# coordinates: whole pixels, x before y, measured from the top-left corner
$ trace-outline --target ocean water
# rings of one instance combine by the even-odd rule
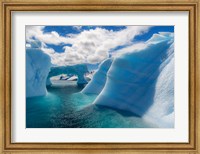
[[[26,127],[29,128],[152,128],[157,127],[140,117],[136,116],[123,114],[109,108],[97,106],[92,103],[97,96],[95,95],[85,95],[80,92],[83,88],[76,85],[75,81],[68,82],[70,81],[60,80],[62,81],[53,81],[53,86],[47,88],[48,92],[46,96],[30,98],[26,98]]]

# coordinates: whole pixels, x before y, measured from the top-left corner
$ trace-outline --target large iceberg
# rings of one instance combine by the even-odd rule
[[[82,91],[95,91],[96,93],[100,93],[94,102],[94,104],[104,106],[115,109],[121,113],[127,113],[143,117],[149,119],[160,127],[174,127],[174,56],[173,37],[173,33],[161,33],[157,34],[154,34],[152,38],[144,44],[144,48],[127,52],[115,57],[109,69],[110,63],[107,64],[109,70],[106,75],[106,83],[102,82],[102,89],[96,90],[96,84],[87,87]],[[91,82],[96,82],[96,78],[93,78]],[[101,70],[97,71],[101,73]],[[102,79],[105,81],[105,77]]]
[[[51,64],[51,60],[49,56],[40,50],[40,45],[35,42],[33,42],[29,48],[26,48],[26,97],[42,96],[46,94],[47,93],[46,86],[46,81],[48,74],[50,70]]]
[[[107,74],[108,71],[112,62],[112,59],[107,59],[102,62],[98,68],[97,73],[96,71],[93,77],[93,78],[82,91],[82,93],[87,94],[99,94],[102,90],[106,82]]]
[[[87,80],[85,78],[85,74],[89,72],[86,64],[76,64],[78,65],[66,66],[61,66],[51,67],[49,74],[47,78],[47,80],[46,85],[48,86],[52,84],[50,80],[51,77],[63,74],[70,74],[77,75],[78,78],[77,83],[78,85],[87,84]]]

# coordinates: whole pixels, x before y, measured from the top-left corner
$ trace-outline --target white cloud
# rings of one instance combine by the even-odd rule
[[[50,32],[46,33],[43,32],[44,26],[26,26],[26,40],[27,42],[35,40],[33,39],[35,38],[37,40],[41,41],[42,43],[58,45],[62,43],[67,43],[65,44],[70,43],[68,44],[73,43],[70,41],[72,40],[67,37],[63,37],[61,36],[55,31]]]
[[[109,57],[109,51],[110,51],[119,46],[130,45],[133,38],[138,35],[147,32],[150,27],[148,26],[128,26],[124,29],[119,31],[105,30],[107,29],[100,28],[85,30],[78,34],[65,35],[66,37],[61,36],[55,31],[48,33],[43,33],[43,27],[39,26],[31,26],[26,29],[27,35],[27,42],[33,38],[33,37],[38,40],[42,42],[43,46],[42,45],[42,50],[46,53],[50,55],[53,64],[58,65],[71,65],[81,63],[89,63],[93,64],[98,63],[105,59]],[[52,44],[56,45],[63,44],[71,44],[71,46],[64,46],[64,53],[58,53],[51,49],[46,47],[45,44]]]
[[[43,47],[40,49],[45,52],[47,54],[51,56],[51,54],[55,54],[55,50],[51,48],[47,48]]]
[[[82,26],[73,26],[74,29],[78,31],[80,31],[82,28]]]
[[[147,41],[146,42],[142,42],[134,44],[131,45],[121,49],[117,50],[113,53],[112,52],[112,56],[117,57],[115,56],[120,56],[126,53],[132,52],[136,52],[140,51],[144,49],[148,46],[152,44],[156,44],[160,42],[168,40],[173,42],[174,40],[174,33],[170,32],[160,32],[156,34],[153,34],[151,38]]]

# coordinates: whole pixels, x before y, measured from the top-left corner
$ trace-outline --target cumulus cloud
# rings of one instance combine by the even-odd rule
[[[160,32],[156,34],[153,34],[151,38],[148,41],[144,42],[135,43],[133,44],[118,50],[117,50],[114,52],[112,54],[113,57],[120,56],[126,53],[133,52],[137,52],[144,49],[148,46],[152,44],[156,44],[160,42],[168,40],[169,42],[173,42],[174,40],[174,33],[170,32]]]
[[[26,41],[29,42],[35,40],[33,39],[38,37],[37,36],[43,35],[43,31],[41,30],[45,27],[43,26],[26,26]]]
[[[147,32],[150,27],[148,26],[128,26],[124,29],[119,31],[114,31],[101,28],[92,29],[88,30],[84,30],[78,34],[69,34],[65,36],[61,36],[56,32],[54,31],[46,33],[43,32],[44,27],[40,26],[31,26],[26,28],[26,34],[27,32],[26,38],[27,42],[34,39],[38,40],[42,42],[42,50],[50,56],[53,64],[61,66],[64,65],[71,65],[81,63],[88,63],[92,64],[99,63],[105,59],[109,57],[109,52],[119,46],[123,46],[132,44],[132,41],[134,37],[143,33]],[[60,53],[56,52],[54,49],[46,47],[46,44],[52,44],[56,45],[65,44],[71,44],[71,46],[67,46],[63,46],[64,52]]]
[[[82,26],[73,26],[74,29],[78,31],[80,31],[82,28]]]
[[[45,33],[43,32],[45,27],[46,26],[26,26],[26,40],[27,42],[35,40],[35,39],[41,41],[42,43],[58,45],[64,43],[68,44],[73,43],[70,41],[72,40],[67,37],[60,36],[56,31],[49,32]]]

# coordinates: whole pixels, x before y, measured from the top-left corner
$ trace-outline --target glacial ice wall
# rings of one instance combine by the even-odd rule
[[[47,93],[46,86],[46,81],[48,74],[50,70],[51,64],[51,60],[49,56],[41,51],[38,47],[34,45],[34,46],[30,48],[26,48],[26,97],[42,96],[46,94]]]
[[[47,80],[46,84],[49,85],[51,85],[50,77],[51,79],[51,77],[56,76],[62,74],[70,74],[77,75],[78,77],[77,84],[79,85],[83,84],[87,84],[87,80],[86,80],[84,75],[89,72],[87,66],[88,65],[82,64],[76,64],[78,65],[68,66],[61,66],[51,67]]]
[[[112,63],[112,59],[107,59],[102,62],[98,68],[97,72],[95,72],[95,73],[92,80],[90,81],[82,91],[82,93],[87,94],[99,94],[102,90],[106,82],[107,74],[108,71]]]
[[[163,62],[160,68],[161,71],[159,76],[158,76],[155,88],[154,101],[153,105],[150,107],[144,116],[144,118],[150,121],[155,122],[160,127],[173,127],[174,125],[174,79],[174,56],[173,49],[174,51],[173,43],[168,52],[169,54],[168,58]]]
[[[150,40],[145,43],[146,47],[140,50],[136,50],[124,53],[119,56],[115,57],[113,61],[107,74],[107,79],[104,87],[99,95],[94,102],[94,104],[109,107],[122,112],[140,116],[148,119],[155,123],[161,127],[173,127],[174,123],[174,58],[173,37],[173,33],[160,33],[154,35]],[[93,89],[97,88],[94,85]]]

